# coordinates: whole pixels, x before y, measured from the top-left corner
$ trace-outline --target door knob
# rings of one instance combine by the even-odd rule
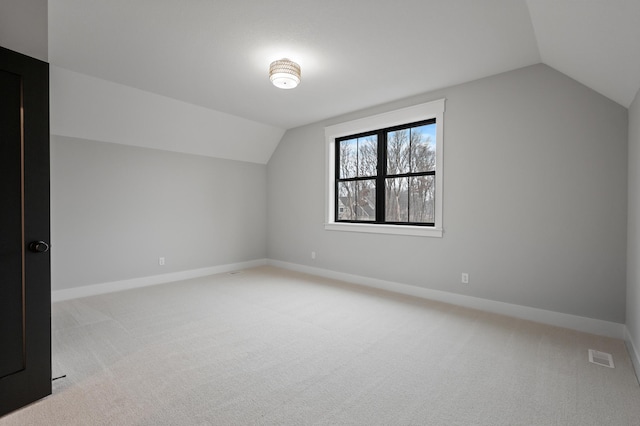
[[[48,251],[50,247],[49,244],[43,241],[34,241],[29,244],[29,248],[32,252],[37,253],[44,253]]]

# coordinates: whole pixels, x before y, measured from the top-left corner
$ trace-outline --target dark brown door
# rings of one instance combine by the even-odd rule
[[[48,64],[0,47],[0,416],[30,403],[51,393],[51,331],[50,327],[51,305],[50,289],[49,216],[49,91]]]

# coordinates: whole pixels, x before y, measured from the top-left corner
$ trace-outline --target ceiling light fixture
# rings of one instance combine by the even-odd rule
[[[270,79],[275,86],[282,89],[293,89],[300,83],[301,77],[301,70],[298,64],[286,58],[285,58],[271,62],[269,70],[269,75]]]

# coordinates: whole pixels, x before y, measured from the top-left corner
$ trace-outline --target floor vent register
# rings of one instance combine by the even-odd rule
[[[589,348],[588,354],[589,352],[589,362],[602,366],[610,368],[615,368],[612,355],[608,353],[600,352]]]

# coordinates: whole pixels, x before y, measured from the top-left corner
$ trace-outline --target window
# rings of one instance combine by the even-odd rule
[[[327,144],[327,205],[325,229],[335,230],[431,236],[442,237],[442,164],[444,99],[325,128]]]
[[[337,138],[335,145],[335,198],[334,203],[336,207],[335,222],[367,222],[424,226],[435,226],[436,140],[436,119],[431,119],[422,122],[378,130],[374,132]]]

